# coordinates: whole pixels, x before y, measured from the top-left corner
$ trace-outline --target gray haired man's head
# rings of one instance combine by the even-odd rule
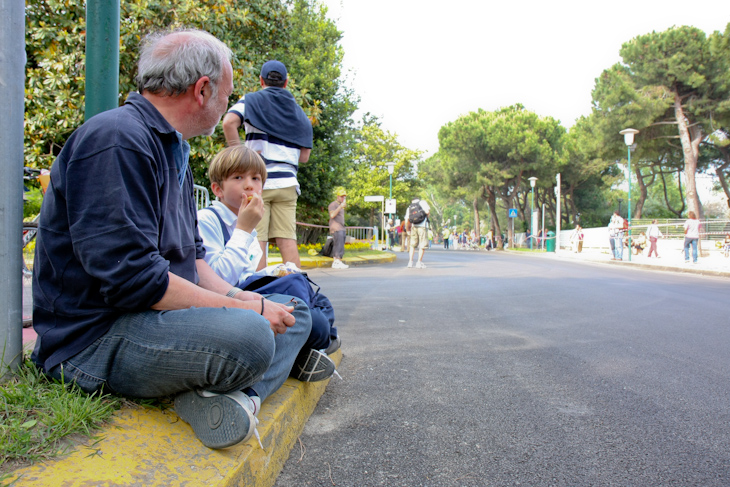
[[[210,79],[213,94],[217,94],[218,84],[223,74],[225,63],[231,60],[233,53],[225,44],[207,32],[193,29],[186,29],[170,32],[161,32],[153,33],[145,37],[141,45],[136,80],[139,93],[148,92],[153,94],[174,96],[185,93],[189,86],[206,76]]]

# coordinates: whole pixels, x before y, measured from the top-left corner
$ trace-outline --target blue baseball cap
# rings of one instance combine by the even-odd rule
[[[265,79],[269,77],[270,72],[274,71],[279,73],[283,76],[283,80],[287,80],[287,70],[284,64],[279,61],[275,60],[272,60],[265,62],[261,69],[260,76]]]

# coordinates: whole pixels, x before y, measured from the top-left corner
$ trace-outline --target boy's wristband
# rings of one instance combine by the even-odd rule
[[[232,287],[227,293],[226,296],[229,297],[233,298],[236,294],[243,291],[242,289],[236,287]]]

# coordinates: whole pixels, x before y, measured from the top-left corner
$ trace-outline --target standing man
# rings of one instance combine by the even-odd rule
[[[42,205],[33,273],[34,327],[38,336],[31,360],[50,377],[74,383],[89,394],[104,391],[143,399],[175,395],[175,412],[189,424],[202,443],[212,448],[223,448],[247,440],[254,432],[259,404],[286,380],[298,353],[311,331],[311,318],[304,302],[285,305],[289,297],[275,295],[268,298],[233,287],[218,277],[205,261],[205,250],[197,230],[192,171],[188,166],[189,138],[212,134],[226,109],[233,87],[230,48],[208,33],[196,29],[149,35],[142,42],[136,80],[139,93],[131,93],[123,106],[93,116],[71,135],[52,167],[50,184]]]
[[[609,224],[609,235],[613,234],[614,243],[613,247],[614,251],[614,256],[613,260],[623,260],[623,248],[624,226],[624,219],[620,216],[618,211],[615,211]]]
[[[428,239],[428,217],[430,213],[430,208],[428,204],[418,198],[414,198],[408,208],[405,217],[410,243],[408,268],[414,267],[413,262],[414,251],[418,246],[418,260],[415,266],[417,268],[426,268],[422,261],[425,251],[429,244]]]
[[[266,268],[266,248],[270,239],[275,241],[281,253],[282,261],[294,263],[297,267],[301,267],[296,238],[296,208],[300,187],[297,179],[298,165],[309,160],[313,143],[312,124],[287,88],[288,74],[285,65],[278,61],[272,60],[264,63],[260,73],[261,90],[247,94],[230,109],[223,119],[223,129],[228,146],[240,144],[239,129],[243,125],[245,129],[247,146],[260,154],[266,164],[268,175],[263,191],[264,215],[256,229],[264,257],[259,263],[258,270]]]
[[[331,203],[328,208],[329,214],[329,231],[333,238],[333,256],[334,260],[332,266],[333,269],[347,269],[349,266],[345,264],[341,260],[344,254],[345,235],[346,237],[344,210],[346,206],[346,190],[342,187],[338,187],[335,192],[336,200]]]

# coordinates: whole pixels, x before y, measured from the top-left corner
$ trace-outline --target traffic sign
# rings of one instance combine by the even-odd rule
[[[518,216],[518,214],[517,209],[513,208],[512,208],[510,209],[509,210],[508,217],[511,218],[517,218]]]

